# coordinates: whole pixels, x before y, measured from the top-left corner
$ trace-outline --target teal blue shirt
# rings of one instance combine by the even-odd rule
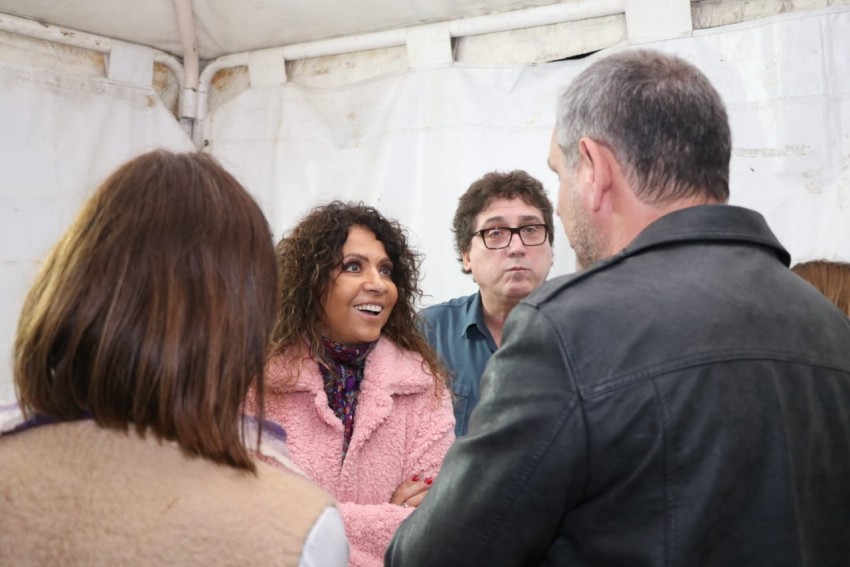
[[[484,323],[483,309],[479,292],[468,296],[456,298],[443,303],[431,306],[423,310],[424,330],[427,340],[436,351],[453,376],[454,410],[456,421],[455,432],[458,437],[467,434],[470,414],[479,401],[479,386],[480,378],[489,359],[496,349],[495,341]]]

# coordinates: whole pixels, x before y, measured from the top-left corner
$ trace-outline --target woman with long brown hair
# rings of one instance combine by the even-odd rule
[[[4,501],[0,522],[0,565],[180,564],[345,564],[346,546],[340,517],[328,495],[290,470],[277,470],[252,458],[260,430],[242,418],[247,392],[253,391],[260,420],[264,401],[263,369],[277,306],[277,275],[269,227],[258,206],[233,177],[209,156],[158,151],[139,156],[117,170],[93,195],[47,259],[26,300],[16,337],[14,379],[24,420],[0,436],[0,492]]]

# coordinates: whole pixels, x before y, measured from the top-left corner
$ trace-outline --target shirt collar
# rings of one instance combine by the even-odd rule
[[[484,318],[483,307],[480,290],[471,299],[468,303],[462,327],[462,336],[469,338],[470,333],[478,332],[482,336],[486,338],[488,342],[493,341],[491,334],[485,323]]]

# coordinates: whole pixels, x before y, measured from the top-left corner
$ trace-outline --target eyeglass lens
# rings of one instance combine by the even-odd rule
[[[527,225],[516,228],[504,227],[495,227],[481,230],[479,232],[486,247],[492,249],[505,248],[509,246],[514,234],[517,234],[524,245],[529,246],[541,245],[546,240],[547,234],[547,227],[544,225]]]

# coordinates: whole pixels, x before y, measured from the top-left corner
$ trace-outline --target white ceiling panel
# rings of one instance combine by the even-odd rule
[[[314,41],[336,37],[504,12],[559,3],[556,0],[239,0],[193,0],[192,4],[200,59],[211,59],[227,54]],[[61,2],[54,0],[0,0],[0,12],[89,33],[154,47],[178,56],[183,55],[174,0],[77,0]]]

